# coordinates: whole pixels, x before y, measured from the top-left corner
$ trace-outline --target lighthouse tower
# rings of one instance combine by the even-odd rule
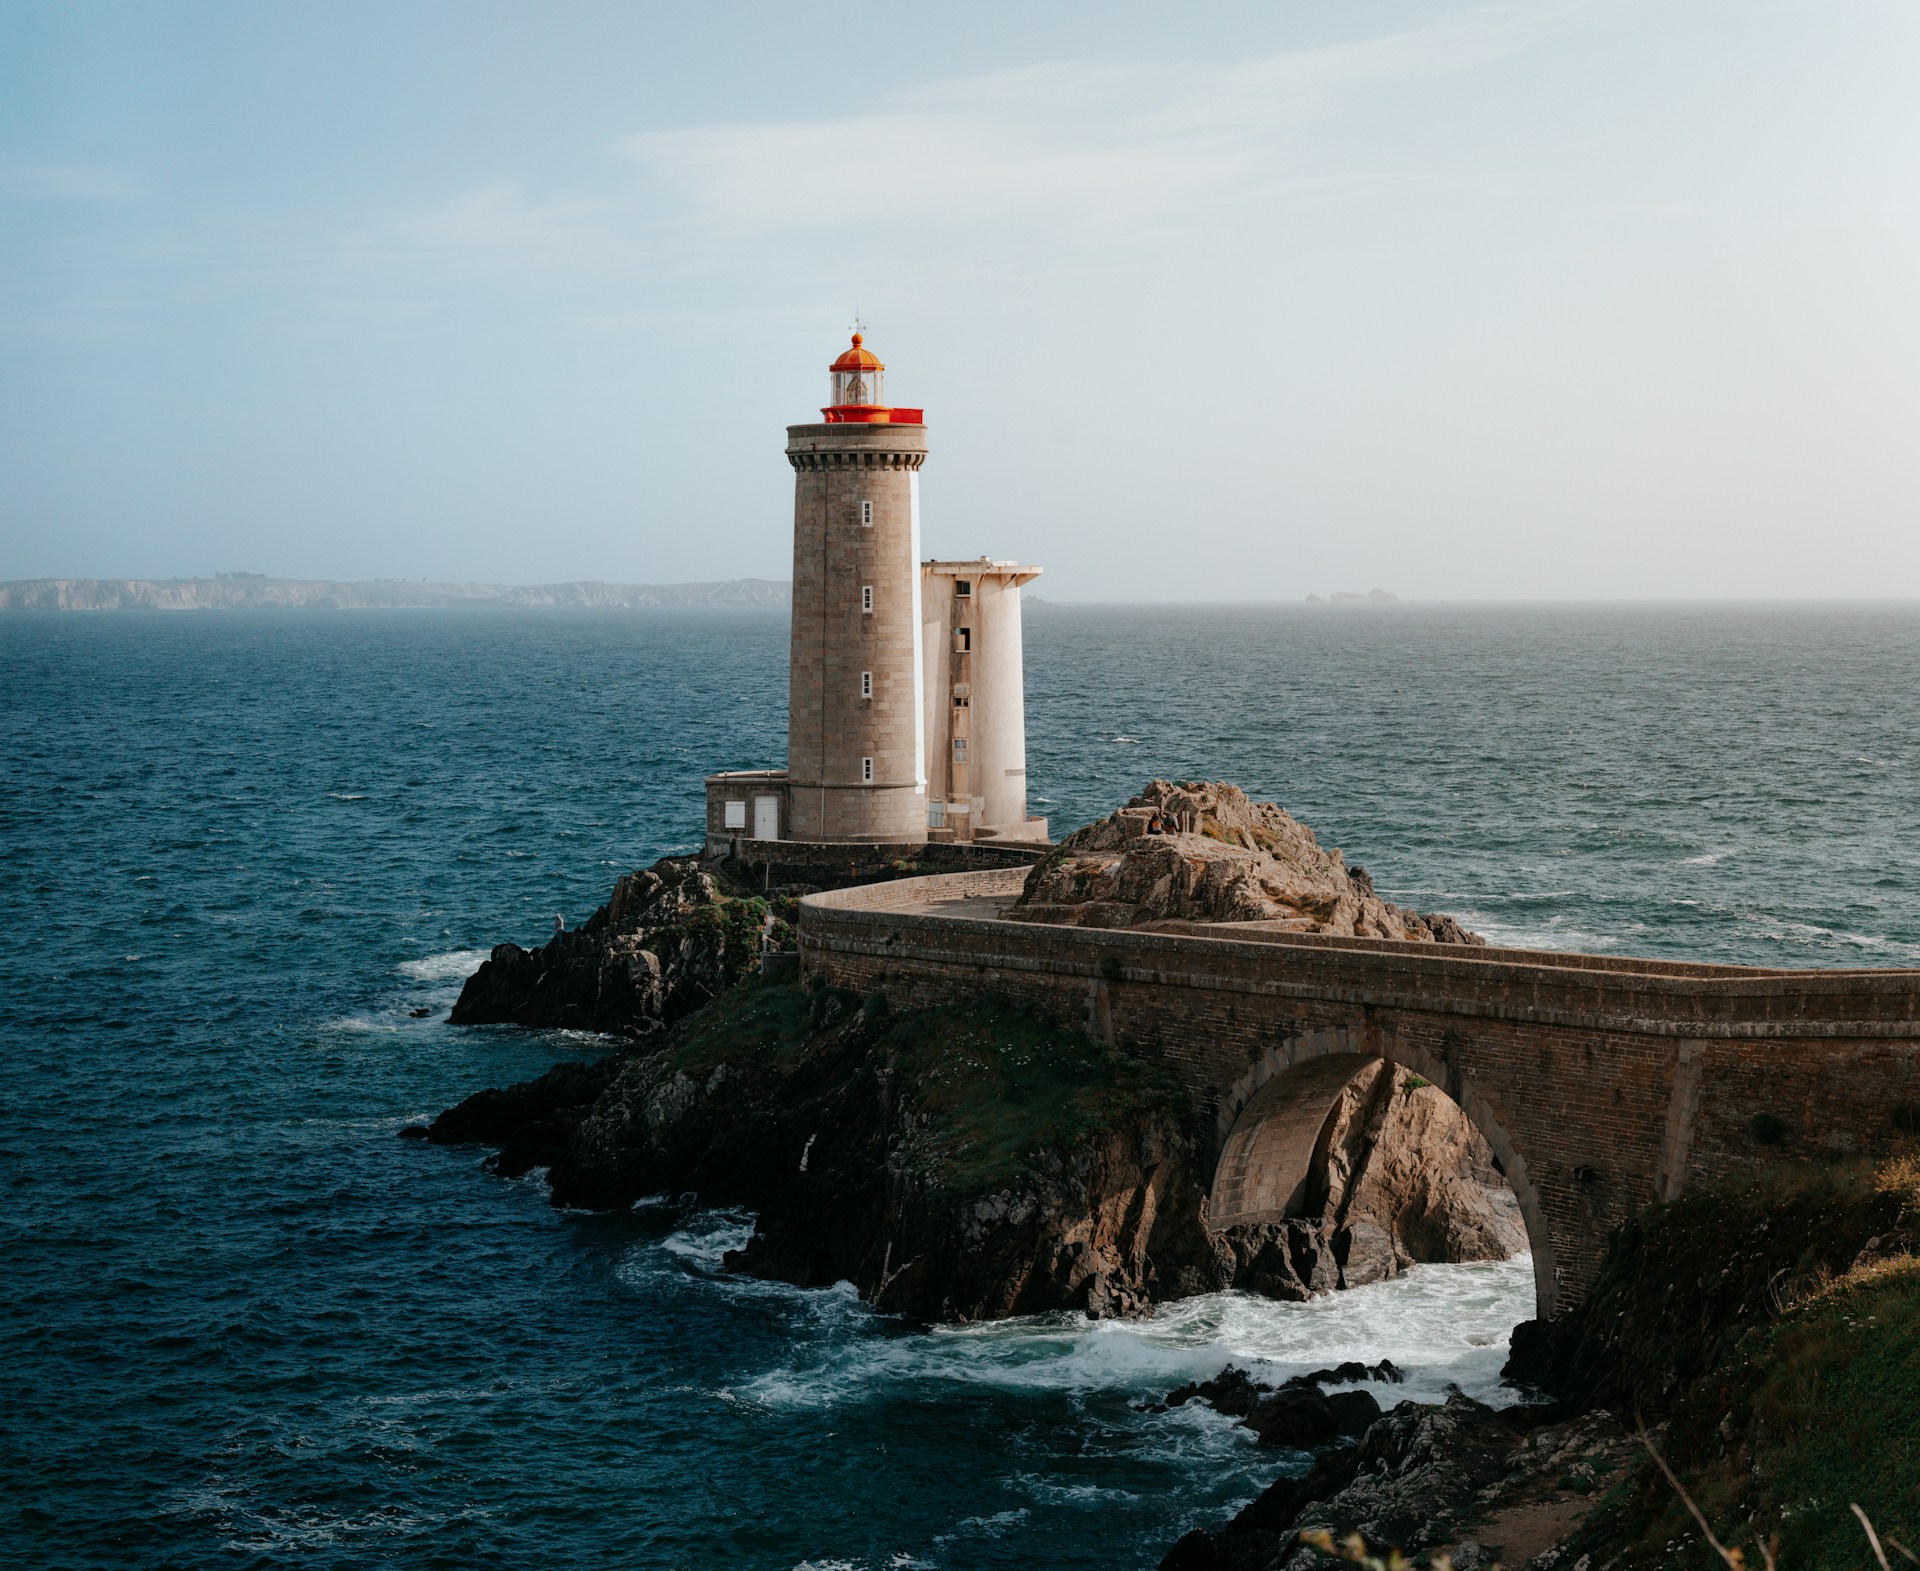
[[[787,808],[788,838],[832,842],[922,843],[927,837],[928,813],[925,744],[918,478],[927,453],[922,412],[884,403],[884,366],[855,332],[850,346],[830,367],[831,395],[820,422],[788,427],[787,454],[795,475]]]

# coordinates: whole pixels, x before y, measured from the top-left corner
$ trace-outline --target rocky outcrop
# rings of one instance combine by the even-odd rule
[[[1375,1551],[1396,1547],[1412,1554],[1445,1552],[1457,1568],[1525,1565],[1561,1539],[1585,1510],[1597,1483],[1623,1466],[1632,1445],[1612,1415],[1600,1411],[1572,1421],[1553,1409],[1493,1409],[1459,1393],[1440,1405],[1404,1402],[1366,1428],[1357,1445],[1322,1450],[1306,1476],[1280,1478],[1221,1528],[1194,1530],[1176,1543],[1161,1560],[1161,1571],[1304,1571],[1328,1562],[1303,1542],[1303,1535],[1329,1534],[1338,1541],[1358,1532]]]
[[[1379,1064],[1346,1089],[1334,1116],[1315,1216],[1209,1233],[1204,1203],[1210,1176],[1171,1086],[1145,1097],[1146,1068],[1072,1030],[969,1011],[957,1034],[947,1011],[891,1018],[843,995],[763,986],[744,1004],[733,995],[769,942],[784,947],[796,888],[755,896],[695,858],[668,858],[624,877],[584,927],[533,949],[501,944],[462,989],[452,1020],[617,1032],[645,1049],[590,1065],[564,1064],[529,1085],[480,1092],[434,1122],[433,1140],[497,1145],[496,1168],[509,1176],[548,1168],[556,1203],[614,1208],[660,1190],[755,1208],[760,1226],[734,1267],[805,1284],[851,1280],[869,1297],[929,1318],[979,1318],[1073,1307],[1098,1315],[1141,1313],[1154,1302],[1230,1286],[1291,1300],[1397,1275],[1415,1261],[1502,1258],[1525,1243],[1485,1144],[1447,1098]],[[961,1104],[941,1103],[970,1066],[958,1044],[992,1018],[1007,1038],[1044,1036],[1040,1059],[1086,1071],[1086,1080],[1061,1087],[1067,1108],[1097,1092],[1102,1116],[1031,1140],[983,1187],[973,1158],[937,1154],[943,1118],[1028,1127],[986,1066]]]
[[[1523,1219],[1489,1147],[1455,1103],[1436,1088],[1383,1062],[1364,1070],[1344,1089],[1331,1116],[1324,1168],[1309,1181],[1322,1197],[1313,1217],[1239,1225],[1219,1234],[1220,1245],[1231,1256],[1234,1285],[1272,1297],[1300,1301],[1334,1288],[1358,1286],[1400,1275],[1413,1263],[1505,1259],[1528,1248]]]
[[[764,934],[778,942],[784,938],[786,907],[729,885],[695,858],[664,858],[649,868],[621,876],[608,901],[577,931],[556,933],[547,944],[531,950],[509,943],[499,945],[464,986],[449,1018],[456,1024],[509,1024],[641,1035],[687,1015],[734,984],[758,964]]]
[[[759,1213],[754,1237],[728,1266],[809,1286],[851,1280],[869,1300],[926,1319],[971,1320],[1067,1308],[1102,1317],[1142,1312],[1153,1302],[1222,1286],[1181,1098],[1171,1086],[1092,1039],[996,1007],[894,1015],[842,992],[759,983],[739,988],[638,1050],[592,1066],[563,1065],[529,1086],[481,1093],[435,1120],[431,1140],[501,1144],[497,1165],[508,1173],[547,1167],[555,1203],[609,1210],[651,1194],[697,1192],[703,1204],[739,1204]]]
[[[705,1203],[752,1206],[758,1227],[731,1267],[809,1286],[850,1280],[871,1300],[927,1318],[972,1320],[1074,1307],[1097,1317],[1141,1313],[1157,1302],[1231,1286],[1293,1300],[1398,1273],[1414,1260],[1502,1255],[1525,1240],[1481,1225],[1497,1209],[1480,1179],[1498,1182],[1456,1111],[1431,1088],[1407,1088],[1383,1065],[1346,1097],[1330,1149],[1337,1155],[1326,1215],[1215,1234],[1206,1227],[1207,1170],[1181,1094],[1154,1070],[1087,1036],[998,1006],[895,1014],[845,993],[762,982],[738,988],[632,1051],[589,1065],[563,1064],[528,1085],[479,1093],[434,1121],[433,1141],[498,1145],[495,1167],[510,1176],[545,1167],[556,1204],[613,1210],[650,1194],[697,1192]],[[1427,1171],[1410,1142],[1431,1141],[1441,1162]]]
[[[1029,877],[1023,893],[1007,914],[1012,919],[1112,928],[1199,923],[1258,923],[1277,930],[1427,942],[1484,944],[1449,915],[1426,916],[1379,899],[1365,868],[1346,866],[1341,851],[1323,849],[1310,829],[1273,804],[1251,802],[1237,786],[1221,783],[1174,783],[1156,780],[1117,813],[1068,837]]]
[[[1224,1415],[1237,1417],[1263,1444],[1304,1450],[1339,1438],[1358,1439],[1381,1415],[1380,1405],[1371,1393],[1356,1390],[1323,1392],[1320,1387],[1366,1381],[1399,1383],[1405,1377],[1388,1359],[1371,1366],[1353,1362],[1291,1378],[1279,1386],[1257,1381],[1245,1371],[1229,1365],[1218,1377],[1180,1387],[1169,1395],[1164,1406],[1171,1409],[1197,1399]]]

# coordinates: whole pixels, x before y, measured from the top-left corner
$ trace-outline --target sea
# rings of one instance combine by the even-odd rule
[[[239,612],[0,615],[0,1563],[14,1567],[742,1568],[746,1571],[1150,1567],[1186,1528],[1220,1520],[1304,1457],[1270,1449],[1197,1403],[1163,1411],[1168,1389],[1236,1362],[1275,1377],[1347,1360],[1391,1358],[1409,1377],[1380,1396],[1516,1398],[1498,1378],[1509,1327],[1531,1311],[1529,1261],[1441,1267],[1301,1306],[1216,1294],[1122,1323],[1060,1315],[973,1326],[924,1326],[870,1311],[845,1287],[806,1291],[728,1277],[718,1263],[752,1218],[667,1195],[615,1216],[555,1210],[538,1178],[491,1177],[480,1153],[396,1138],[463,1096],[607,1050],[591,1035],[448,1026],[446,1009],[491,945],[584,921],[620,873],[698,841],[703,774],[784,758],[785,619],[768,612]],[[1153,777],[1227,779],[1289,808],[1400,902],[1450,912],[1500,943],[1811,968],[1920,965],[1920,606],[1599,605],[1195,608],[1032,604],[1027,615],[1029,783],[1057,834],[1108,812]]]

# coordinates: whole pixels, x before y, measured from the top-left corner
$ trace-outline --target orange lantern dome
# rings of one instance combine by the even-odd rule
[[[862,333],[856,332],[852,336],[850,348],[839,356],[829,368],[833,373],[868,371],[884,371],[885,367],[871,351],[865,348]]]
[[[862,332],[854,332],[849,346],[831,365],[831,403],[821,411],[827,423],[904,424],[922,424],[922,411],[890,407],[884,402],[884,364],[865,346]]]

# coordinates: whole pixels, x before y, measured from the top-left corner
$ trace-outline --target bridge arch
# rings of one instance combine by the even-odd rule
[[[1369,1028],[1327,1027],[1293,1035],[1263,1052],[1217,1103],[1215,1167],[1208,1216],[1215,1227],[1308,1214],[1315,1199],[1310,1188],[1322,1162],[1333,1109],[1344,1088],[1368,1066],[1383,1059],[1444,1089],[1488,1143],[1518,1203],[1527,1232],[1534,1270],[1537,1315],[1544,1320],[1553,1314],[1557,1293],[1554,1251],[1542,1200],[1529,1177],[1527,1164],[1493,1110],[1457,1072],[1414,1045]]]

